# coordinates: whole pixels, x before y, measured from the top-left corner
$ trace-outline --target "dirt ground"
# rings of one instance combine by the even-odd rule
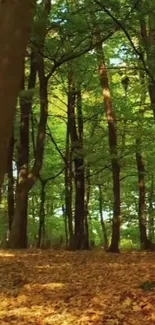
[[[12,324],[27,325],[74,325],[103,325],[130,325],[134,324],[143,325],[150,325],[155,324],[155,289],[150,289],[146,290],[139,288],[144,281],[155,281],[155,253],[125,252],[121,254],[107,254],[102,251],[74,252],[63,251],[45,250],[12,251],[0,250],[0,324],[5,325]]]

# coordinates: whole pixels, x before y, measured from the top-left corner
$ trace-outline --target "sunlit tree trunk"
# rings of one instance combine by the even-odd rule
[[[113,109],[112,102],[111,94],[109,84],[108,75],[105,60],[103,49],[101,43],[100,34],[96,32],[96,40],[98,40],[98,44],[96,47],[96,51],[97,55],[98,65],[100,80],[101,85],[103,94],[104,106],[105,111],[107,120],[108,129],[109,149],[111,157],[112,170],[113,188],[113,216],[112,235],[112,239],[108,251],[115,253],[119,252],[120,232],[120,220],[121,216],[120,201],[120,167],[118,158],[117,139],[117,128],[116,117]]]

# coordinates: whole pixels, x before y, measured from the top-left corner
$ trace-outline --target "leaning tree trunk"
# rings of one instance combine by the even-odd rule
[[[4,157],[0,161],[0,184],[2,183],[4,174],[7,170],[7,149],[13,126],[13,122],[16,109],[16,100],[20,89],[20,85],[22,73],[22,65],[31,25],[33,13],[33,8],[34,0],[25,0],[21,1],[17,0],[14,1],[7,0],[3,1],[0,1],[0,69],[0,99],[2,110],[0,122],[0,157]]]
[[[113,186],[113,218],[112,233],[112,237],[111,244],[108,250],[110,252],[116,253],[119,252],[120,232],[120,220],[121,216],[120,201],[120,167],[118,158],[117,141],[117,128],[116,117],[113,108],[112,103],[111,92],[110,92],[108,76],[104,55],[103,49],[101,43],[101,39],[100,34],[96,33],[96,40],[98,41],[98,45],[96,47],[97,58],[101,85],[103,93],[104,107],[106,115],[107,121],[108,129],[109,149],[111,157],[112,172]]]

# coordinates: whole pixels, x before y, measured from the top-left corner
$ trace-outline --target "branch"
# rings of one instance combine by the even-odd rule
[[[40,174],[39,175],[39,179],[41,182],[42,183],[45,185],[48,184],[46,183],[52,180],[53,180],[59,176],[64,172],[65,168],[66,167],[62,167],[64,168],[55,175],[45,179],[42,178]]]
[[[134,43],[131,38],[128,32],[121,21],[118,20],[105,6],[97,0],[94,0],[96,4],[98,4],[104,11],[116,24],[116,25],[120,27],[126,36],[128,40],[135,52],[136,53],[143,64],[145,70],[147,74],[153,82],[154,84],[155,80],[151,74],[145,62],[145,60],[143,56],[143,53],[138,50],[134,44]],[[129,14],[134,10],[140,1],[141,0],[138,0],[128,15],[127,14],[125,21],[128,17],[129,19]]]

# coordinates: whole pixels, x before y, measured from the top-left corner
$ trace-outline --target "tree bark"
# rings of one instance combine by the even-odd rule
[[[85,245],[85,226],[84,221],[85,217],[84,206],[85,188],[84,165],[83,152],[82,154],[83,144],[82,140],[83,138],[83,122],[81,118],[81,109],[79,106],[79,101],[77,104],[77,99],[78,91],[75,86],[73,74],[72,67],[69,73],[68,83],[69,87],[68,94],[68,109],[70,121],[69,122],[71,144],[73,156],[75,172],[74,181],[75,179],[75,227],[73,245],[73,249],[77,250],[86,248]],[[76,115],[75,108],[78,103],[77,111],[78,110],[77,114],[78,118],[78,128],[76,122]]]
[[[73,245],[73,225],[72,206],[72,195],[73,189],[72,178],[73,173],[72,168],[72,151],[70,145],[70,127],[69,122],[70,124],[69,110],[69,106],[68,104],[67,119],[67,124],[66,141],[66,145],[65,164],[65,212],[68,222],[68,227],[69,239],[68,246],[70,249]]]
[[[39,222],[38,239],[37,248],[44,248],[45,246],[45,190],[46,182],[42,181],[41,182],[41,193],[40,197],[41,201],[40,205]]]
[[[17,216],[17,220],[22,219],[16,226],[16,242],[18,237],[19,246],[22,248],[27,248],[27,222],[28,200],[28,192],[27,185],[28,179],[29,157],[29,131],[30,119],[32,108],[33,98],[33,94],[32,90],[35,88],[36,78],[36,63],[33,51],[31,54],[30,68],[30,72],[28,86],[28,90],[25,89],[25,65],[23,62],[23,75],[21,88],[20,99],[20,142],[19,147],[18,168],[19,174],[16,189],[15,202],[16,204],[14,214],[14,218],[16,221],[16,214]],[[20,230],[20,224],[23,227]],[[21,239],[21,244],[19,243]],[[23,224],[22,222],[23,219]]]
[[[109,85],[108,75],[105,62],[104,54],[101,43],[100,35],[98,32],[95,34],[98,41],[98,45],[96,47],[97,58],[101,85],[103,93],[104,107],[106,115],[108,127],[109,149],[110,151],[112,168],[113,188],[113,201],[114,199],[113,208],[113,216],[112,237],[111,244],[108,250],[110,252],[117,253],[119,252],[120,232],[120,220],[121,216],[120,199],[120,167],[118,158],[117,147],[117,128],[116,117],[112,105],[112,100]]]
[[[8,218],[9,232],[10,234],[13,219],[14,211],[14,184],[13,167],[13,162],[14,144],[14,136],[13,133],[9,142],[8,155],[8,165],[7,169],[8,179],[8,198],[7,196],[8,204]]]
[[[45,138],[46,128],[48,113],[48,104],[47,81],[45,77],[45,74],[43,58],[40,58],[37,64],[37,68],[39,77],[40,89],[40,118],[36,143],[35,161],[31,171],[27,175],[27,170],[21,173],[21,178],[19,175],[19,186],[17,186],[16,197],[16,208],[14,216],[12,228],[10,236],[10,240],[11,248],[27,248],[27,213],[26,215],[27,209],[27,203],[28,193],[35,183],[37,178],[39,177],[39,173],[42,167],[43,161],[44,146]]]
[[[147,2],[148,6],[148,13],[144,13],[146,14],[144,16],[143,13],[144,8],[139,3],[138,8],[139,6],[140,17],[139,19],[140,23],[140,27],[141,37],[140,42],[142,45],[144,49],[146,54],[146,58],[148,69],[148,74],[149,72],[148,79],[148,87],[151,104],[152,111],[155,119],[155,65],[154,61],[155,51],[155,24],[154,19],[155,9],[155,5],[154,1],[150,0]],[[147,23],[146,22],[146,15],[148,16]]]
[[[102,186],[100,185],[98,186],[99,190],[99,204],[100,218],[103,235],[104,241],[104,250],[106,251],[108,248],[108,239],[107,234],[106,227],[103,216],[103,206],[102,191]]]
[[[1,67],[0,72],[0,99],[1,105],[3,109],[2,115],[0,121],[0,157],[3,157],[0,162],[0,184],[2,183],[4,174],[7,170],[7,150],[13,127],[13,122],[16,109],[16,100],[20,89],[20,85],[22,73],[22,65],[26,47],[30,31],[32,21],[34,5],[34,0],[22,0],[24,1],[16,0],[13,1],[7,0],[0,2],[0,63]]]
[[[36,71],[38,72],[39,82],[40,108],[40,118],[36,142],[35,155],[35,159],[34,164],[30,172],[28,172],[27,155],[28,157],[28,147],[26,144],[25,152],[23,151],[24,155],[22,155],[21,162],[21,169],[19,175],[19,179],[17,187],[16,196],[16,207],[10,237],[10,242],[11,248],[27,248],[27,207],[28,193],[35,183],[37,178],[39,177],[39,173],[42,167],[43,162],[44,146],[48,113],[48,80],[45,75],[44,59],[39,50],[43,47],[45,41],[47,17],[48,17],[50,10],[50,0],[46,0],[44,4],[44,8],[46,16],[44,23],[45,24],[42,28],[42,32],[39,36],[39,40],[38,47],[34,51],[34,58],[33,62],[35,65],[33,72],[35,73],[33,76],[33,85],[35,85]],[[29,131],[28,130],[28,125],[29,121],[25,115],[26,126],[25,130]],[[32,106],[33,95],[30,99],[29,105]],[[28,132],[26,132],[27,136],[27,144],[29,140],[28,137]],[[28,107],[29,114],[31,111],[30,107]],[[24,137],[22,137],[22,143],[24,143]],[[33,88],[31,83],[31,88]]]
[[[139,145],[139,141],[137,141],[136,146],[136,158],[138,174],[139,195],[139,205],[138,209],[139,223],[140,235],[140,239],[141,249],[149,249],[150,247],[150,242],[147,237],[146,217],[146,198],[145,179],[145,172],[144,161],[142,155],[140,151]]]
[[[149,206],[148,210],[149,216],[149,237],[150,241],[154,240],[154,210],[153,206],[154,196],[154,177],[155,176],[151,175],[151,182],[150,187],[148,200]]]

